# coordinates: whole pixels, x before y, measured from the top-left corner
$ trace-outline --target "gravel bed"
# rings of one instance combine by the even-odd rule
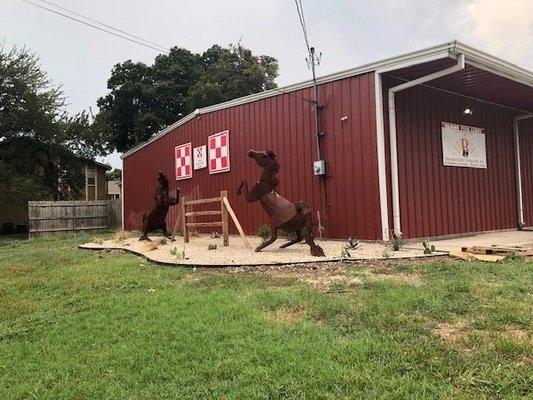
[[[205,235],[192,237],[189,243],[184,243],[182,237],[176,237],[175,243],[167,240],[165,244],[160,243],[161,237],[151,236],[152,242],[140,242],[135,238],[128,238],[121,240],[113,239],[83,244],[79,248],[100,250],[113,249],[121,249],[143,256],[152,261],[166,264],[204,266],[245,266],[294,264],[336,261],[342,260],[341,252],[346,243],[342,241],[330,240],[319,240],[315,241],[324,249],[326,257],[313,257],[309,251],[309,247],[305,244],[298,244],[285,249],[279,249],[280,244],[285,243],[285,239],[278,240],[262,251],[257,253],[253,250],[256,246],[260,244],[262,239],[255,237],[249,237],[253,249],[247,249],[239,236],[230,236],[230,245],[225,247],[222,243],[222,238],[214,238]],[[426,257],[420,248],[405,247],[398,251],[393,251],[388,245],[381,243],[365,243],[359,244],[356,250],[350,250],[351,260],[395,259],[400,258]],[[217,245],[216,249],[208,251],[208,245]],[[178,256],[171,254],[175,248]],[[432,255],[442,255],[440,252]],[[184,252],[185,258],[180,255]]]

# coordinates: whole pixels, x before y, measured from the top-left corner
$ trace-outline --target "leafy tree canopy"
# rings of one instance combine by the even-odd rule
[[[110,170],[106,172],[106,179],[109,180],[122,180],[122,170],[118,168],[114,168],[113,170]]]
[[[26,49],[16,49],[6,50],[0,46],[0,197],[5,201],[24,203],[29,200],[52,199],[58,200],[75,197],[83,183],[82,166],[82,158],[90,158],[106,152],[105,144],[99,132],[92,129],[89,116],[85,112],[69,117],[64,109],[65,99],[60,87],[53,85],[39,64],[37,57]]]
[[[275,58],[268,56],[257,56],[241,45],[225,47],[214,45],[202,54],[195,54],[185,49],[173,47],[168,55],[158,55],[153,65],[149,66],[143,63],[135,63],[130,60],[114,66],[108,81],[109,94],[99,99],[98,104],[100,111],[94,123],[100,125],[99,131],[110,134],[110,145],[121,153],[149,139],[153,134],[196,109],[277,87],[274,81],[278,74],[278,63]]]

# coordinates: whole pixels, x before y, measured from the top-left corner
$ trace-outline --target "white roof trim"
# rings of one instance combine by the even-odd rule
[[[463,53],[468,64],[529,86],[533,88],[533,72],[456,41],[453,41],[425,49],[386,59],[317,78],[317,83],[322,84],[374,71],[383,72],[401,68],[405,66],[423,63],[429,61],[447,57],[455,58],[456,54]],[[283,94],[306,88],[312,87],[312,80],[307,80],[302,82],[242,97],[196,110],[160,131],[147,141],[125,152],[121,157],[123,159],[138,151],[149,144],[161,138],[171,131],[191,120],[198,115],[205,114],[219,110],[232,107]]]

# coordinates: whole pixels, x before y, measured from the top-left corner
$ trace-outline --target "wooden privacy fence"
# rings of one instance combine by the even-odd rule
[[[115,228],[119,226],[121,219],[121,208],[120,199],[112,200],[80,201],[28,201],[29,238],[34,237],[54,234],[57,233],[70,233],[83,232]]]
[[[180,211],[173,232],[173,237],[180,223],[181,225],[184,242],[188,243],[190,239],[190,228],[221,227],[224,247],[229,245],[229,237],[228,214],[234,223],[247,248],[252,248],[227,198],[227,191],[221,191],[220,197],[188,200],[185,195],[180,199],[181,205]],[[220,208],[216,210],[193,211],[190,207],[195,205],[208,204],[210,203],[219,203]],[[200,216],[220,216],[221,220],[206,222],[190,222],[190,220]]]

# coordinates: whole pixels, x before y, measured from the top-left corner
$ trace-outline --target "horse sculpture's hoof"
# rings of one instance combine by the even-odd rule
[[[311,255],[317,257],[325,257],[325,254],[323,250],[320,246],[316,245],[316,247],[312,247],[311,250]]]
[[[255,252],[259,252],[263,249],[259,247],[255,249]]]
[[[140,241],[147,241],[151,242],[152,241],[148,236],[144,235],[140,237],[139,240]]]

